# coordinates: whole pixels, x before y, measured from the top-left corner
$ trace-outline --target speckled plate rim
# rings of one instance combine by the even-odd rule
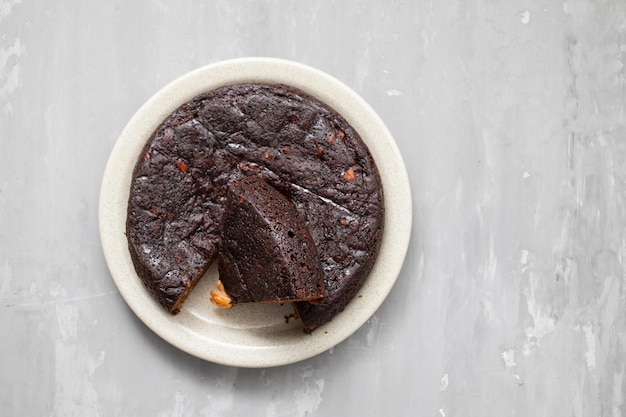
[[[211,362],[240,367],[269,367],[290,364],[312,357],[329,349],[346,339],[357,330],[376,312],[391,290],[400,272],[408,248],[412,222],[412,203],[409,182],[403,159],[391,134],[376,112],[355,92],[337,79],[317,69],[300,63],[276,58],[251,57],[222,61],[192,71],[166,85],[143,104],[127,123],[113,148],[105,169],[100,191],[99,210],[99,229],[104,256],[113,279],[121,295],[138,318],[163,339],[185,352]],[[369,148],[380,171],[385,197],[385,223],[380,252],[374,266],[360,292],[340,314],[310,335],[305,335],[296,321],[268,319],[267,326],[262,324],[267,314],[279,314],[274,311],[243,309],[216,310],[205,296],[216,276],[215,266],[209,270],[210,278],[204,277],[186,301],[178,315],[170,315],[151,297],[136,274],[130,256],[125,235],[126,210],[133,167],[146,141],[159,124],[176,108],[200,93],[223,86],[242,82],[282,83],[305,91],[335,109],[358,131]]]

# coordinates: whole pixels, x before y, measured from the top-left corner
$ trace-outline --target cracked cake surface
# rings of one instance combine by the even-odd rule
[[[311,332],[342,310],[356,294],[373,266],[381,241],[384,216],[383,190],[374,160],[356,131],[336,112],[316,99],[294,88],[272,84],[237,84],[219,88],[199,95],[178,108],[160,124],[145,145],[134,168],[127,211],[126,233],[131,257],[138,275],[157,300],[169,311],[176,313],[195,284],[218,255],[221,245],[221,229],[228,185],[247,177],[258,176],[289,199],[301,217],[316,247],[324,279],[326,295],[321,303],[297,302],[295,306],[306,332]]]

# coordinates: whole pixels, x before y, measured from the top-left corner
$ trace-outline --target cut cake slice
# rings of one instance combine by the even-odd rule
[[[217,284],[218,289],[211,292],[211,301],[221,307],[229,307],[236,304],[255,302],[268,303],[279,303],[301,301],[320,303],[325,294],[325,287],[320,259],[312,238],[295,206],[281,193],[258,176],[250,176],[231,184],[227,190],[221,235],[221,246],[218,261],[219,280]]]

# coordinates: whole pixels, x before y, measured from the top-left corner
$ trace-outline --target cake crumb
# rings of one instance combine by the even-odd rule
[[[286,324],[288,324],[289,323],[291,319],[297,319],[297,318],[296,314],[292,313],[291,314],[285,315],[284,318]]]

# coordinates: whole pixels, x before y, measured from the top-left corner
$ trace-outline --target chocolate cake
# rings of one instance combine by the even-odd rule
[[[309,232],[293,204],[282,194],[269,185],[260,176],[251,176],[231,184],[228,189],[222,222],[221,245],[218,261],[219,278],[218,290],[211,292],[213,302],[221,307],[229,307],[235,304],[254,302],[286,302],[305,301],[318,303],[325,294],[325,288],[319,255]]]
[[[138,275],[160,303],[172,313],[176,313],[191,289],[218,254],[221,244],[221,229],[228,185],[249,176],[258,176],[287,197],[296,208],[314,241],[323,271],[326,295],[319,306],[304,301],[295,304],[306,332],[310,332],[342,310],[358,291],[374,263],[382,235],[384,210],[382,186],[374,160],[356,131],[336,112],[311,96],[290,87],[265,84],[239,84],[223,87],[201,94],[181,106],[163,121],[146,143],[134,169],[130,192],[126,230],[130,253]]]

